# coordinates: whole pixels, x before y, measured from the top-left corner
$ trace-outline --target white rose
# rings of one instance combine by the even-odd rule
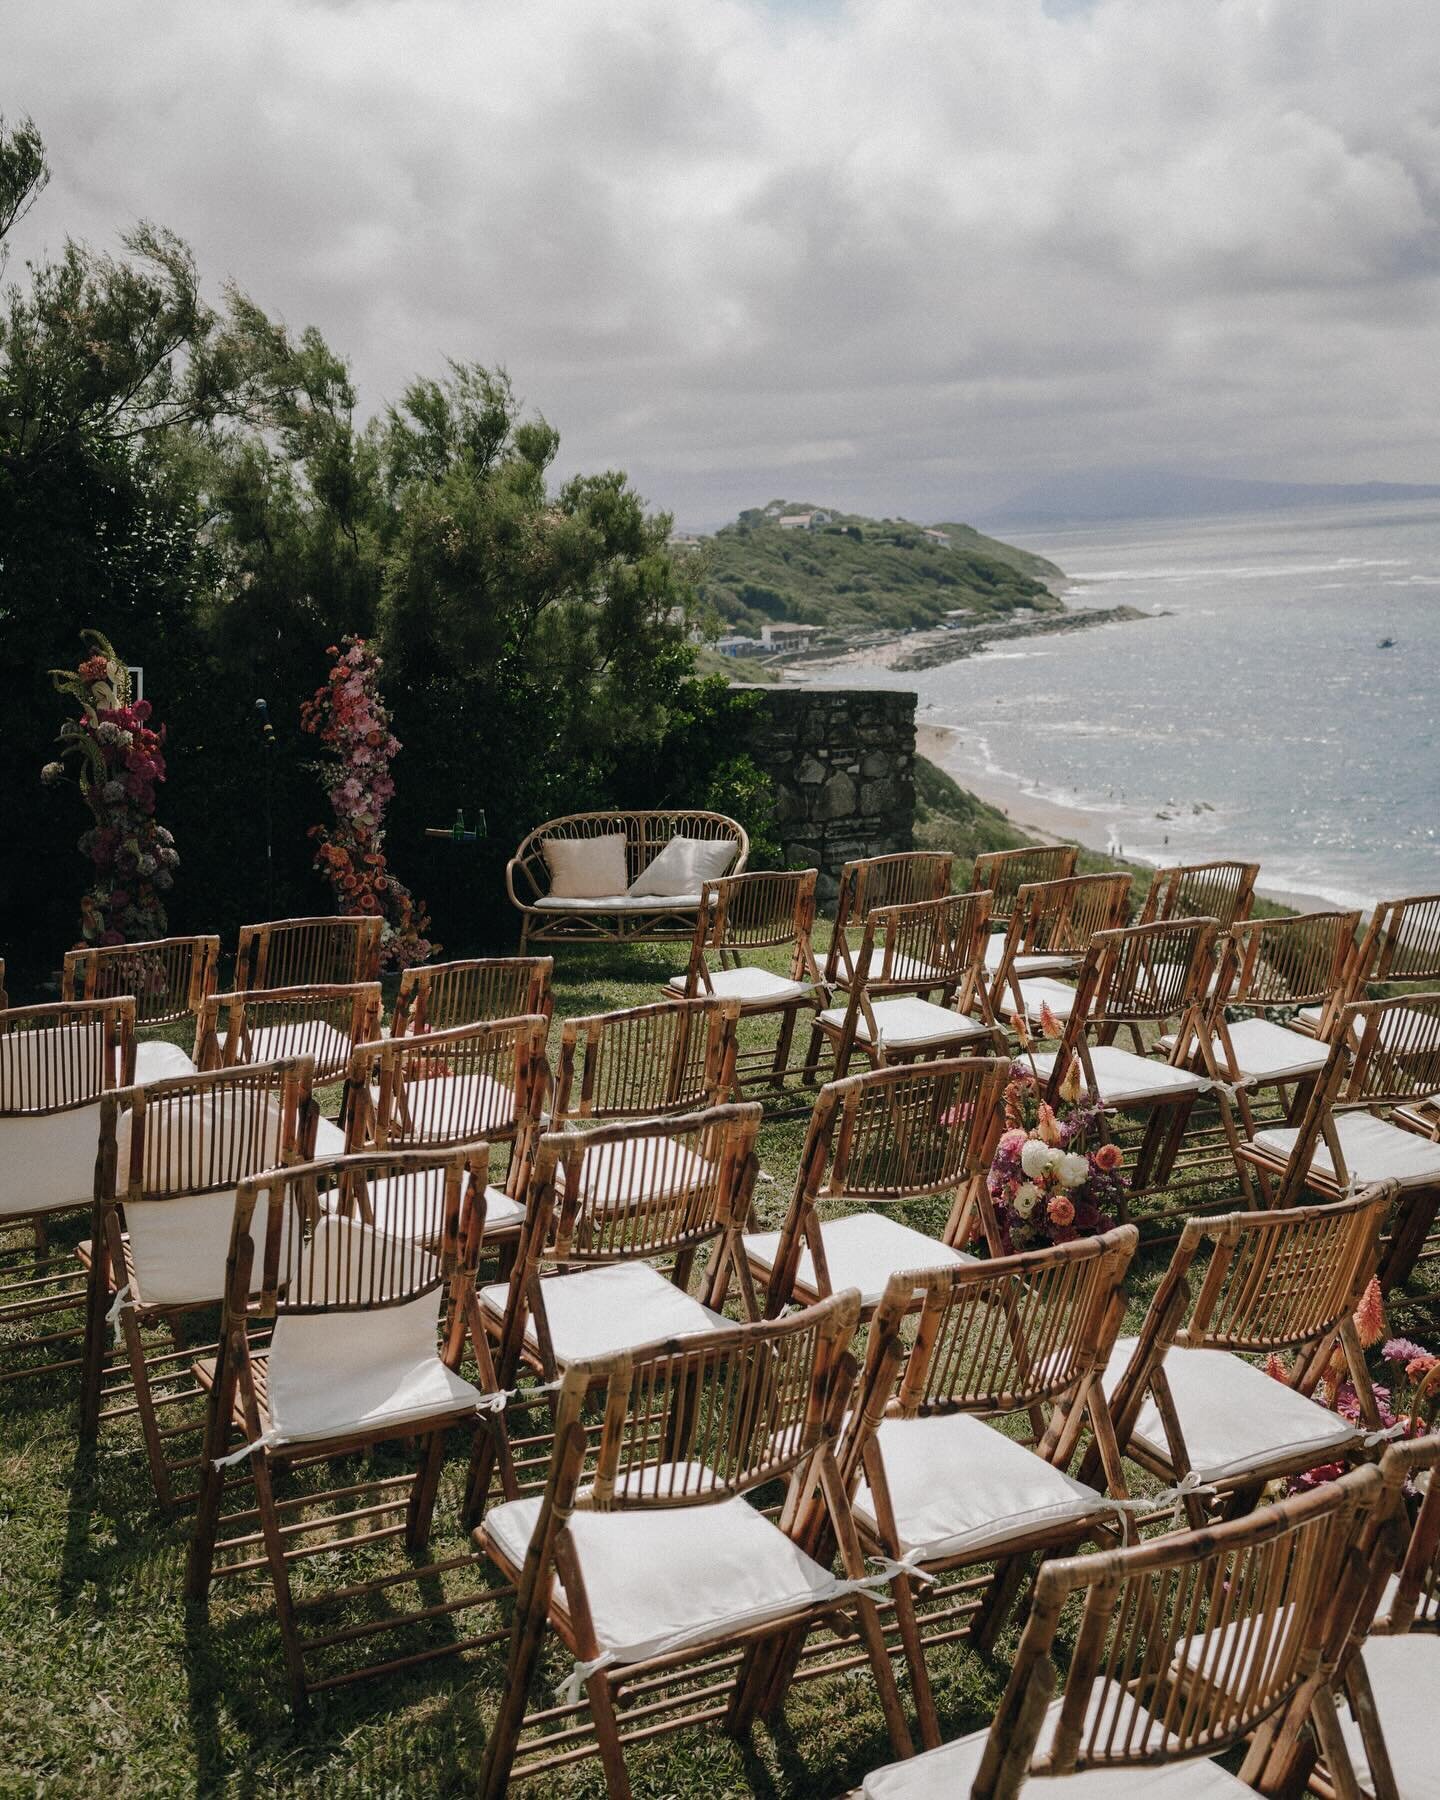
[[[1089,1177],[1089,1158],[1075,1153],[1067,1153],[1060,1160],[1057,1173],[1060,1183],[1066,1187],[1077,1187]]]
[[[1040,1189],[1032,1182],[1025,1182],[1017,1189],[1012,1202],[1012,1208],[1021,1218],[1029,1218],[1042,1197]]]
[[[1057,1175],[1066,1153],[1058,1147],[1051,1147],[1047,1152],[1046,1168],[1047,1172]]]
[[[1023,1172],[1033,1179],[1043,1176],[1049,1166],[1050,1150],[1039,1138],[1029,1138],[1022,1148],[1020,1159]]]

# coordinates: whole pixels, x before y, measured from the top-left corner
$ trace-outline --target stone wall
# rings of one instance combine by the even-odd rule
[[[771,777],[776,789],[779,833],[787,862],[820,869],[819,894],[823,902],[834,898],[840,868],[850,859],[911,849],[914,818],[915,696],[914,692],[779,685],[754,688],[759,700],[748,747],[757,764]]]

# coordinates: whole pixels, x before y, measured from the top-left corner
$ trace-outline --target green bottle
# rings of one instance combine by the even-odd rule
[[[457,809],[455,821],[452,830],[452,838],[456,841],[463,841],[466,834],[463,809]]]

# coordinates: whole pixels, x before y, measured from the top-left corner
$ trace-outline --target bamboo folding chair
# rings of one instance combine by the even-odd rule
[[[816,1067],[821,1038],[833,1044],[835,1078],[844,1076],[857,1049],[875,1066],[946,1055],[983,1043],[1002,1050],[1004,1041],[991,1012],[983,975],[984,946],[987,939],[990,895],[982,891],[905,905],[872,909],[866,918],[861,946],[843,1004],[817,1012],[806,1066]],[[927,997],[939,992],[940,1002]]]
[[[390,1034],[395,1037],[481,1022],[541,1014],[548,1020],[554,1005],[550,987],[554,958],[547,956],[472,959],[410,967],[401,974]]]
[[[186,1595],[203,1603],[212,1579],[268,1565],[293,1703],[299,1709],[313,1691],[422,1662],[501,1634],[401,1649],[365,1666],[314,1672],[311,1656],[419,1625],[429,1626],[495,1596],[488,1588],[398,1613],[389,1602],[397,1583],[436,1584],[453,1562],[380,1573],[371,1566],[336,1594],[313,1591],[314,1559],[332,1552],[368,1552],[377,1541],[403,1535],[408,1551],[422,1550],[428,1542],[448,1430],[489,1421],[496,1398],[493,1366],[474,1300],[481,1227],[466,1194],[486,1180],[486,1145],[474,1143],[445,1152],[371,1152],[251,1176],[236,1187],[221,1339],[216,1356],[196,1369],[209,1395],[200,1500],[187,1568]],[[353,1487],[277,1501],[276,1480],[292,1465],[341,1458],[401,1439],[419,1441],[416,1470],[375,1484],[384,1497],[368,1506],[305,1523],[302,1511],[355,1494]],[[247,1462],[254,1486],[254,1508],[221,1521],[227,1467]],[[305,1632],[317,1605],[342,1602],[347,1623],[332,1632]],[[467,1346],[475,1354],[483,1390],[458,1373]],[[376,1597],[376,1617],[354,1624],[356,1602]],[[375,1189],[384,1185],[384,1226],[373,1224]],[[253,1340],[256,1326],[271,1328],[263,1350]],[[318,1545],[309,1534],[341,1528]]]
[[[733,1092],[740,1000],[703,996],[692,999],[671,998],[650,1004],[564,1020],[550,1118],[553,1128],[661,1116],[719,1105]]]
[[[1390,983],[1440,984],[1440,894],[1403,897],[1378,903],[1352,959],[1345,1001],[1350,1002],[1370,997],[1368,989]],[[1323,1034],[1326,1021],[1321,1006],[1303,1007],[1296,1021],[1297,1028]]]
[[[546,1132],[540,1139],[521,1244],[509,1282],[483,1286],[479,1298],[486,1329],[500,1342],[499,1368],[502,1381],[510,1383],[522,1366],[553,1383],[571,1363],[624,1350],[655,1338],[720,1328],[724,1323],[711,1299],[724,1292],[730,1273],[738,1275],[748,1317],[758,1312],[739,1241],[757,1172],[755,1148],[760,1106],[734,1103],[676,1117],[602,1125],[589,1132]],[[700,1251],[710,1251],[697,1299],[688,1291]],[[670,1277],[653,1265],[662,1259],[674,1263]]]
[[[1384,1438],[1353,1316],[1375,1269],[1389,1189],[1378,1189],[1340,1203],[1264,1213],[1246,1212],[1188,1220],[1137,1336],[1117,1339],[1104,1381],[1120,1449],[1151,1473],[1178,1484],[1192,1525],[1203,1522],[1207,1500],[1239,1513],[1254,1504],[1267,1482],[1326,1463],[1353,1459]],[[1310,1396],[1338,1367],[1355,1385],[1363,1420],[1359,1427]],[[1281,1370],[1286,1353],[1294,1360],[1284,1379],[1245,1358],[1264,1357]],[[1101,1461],[1092,1448],[1080,1476],[1091,1480]],[[1210,1244],[1209,1263],[1199,1265],[1200,1250]]]
[[[1436,1696],[1440,1694],[1440,1456],[1440,1434],[1391,1445],[1379,1465],[1392,1501],[1388,1510],[1373,1523],[1371,1543],[1362,1547],[1362,1559],[1370,1575],[1369,1589],[1351,1624],[1339,1668],[1341,1758],[1365,1793],[1379,1800],[1421,1800],[1437,1791],[1434,1733]],[[1342,1786],[1324,1765],[1311,1775],[1310,1790],[1330,1798]],[[1404,1496],[1411,1487],[1423,1489],[1412,1524]],[[1421,1393],[1440,1399],[1440,1372],[1432,1372]],[[1293,1763],[1276,1771],[1283,1778]]]
[[[840,873],[834,924],[824,968],[824,979],[833,988],[847,986],[853,978],[852,932],[862,927],[872,909],[943,898],[950,890],[954,858],[951,852],[909,851],[865,858],[845,863]]]
[[[378,981],[371,982],[228,992],[213,995],[205,1002],[196,1059],[201,1069],[230,1068],[288,1058],[312,1058],[316,1086],[346,1081],[357,1048],[378,1039],[382,996]],[[339,1155],[347,1148],[342,1099],[342,1117],[339,1125],[320,1115],[317,1119],[316,1152],[321,1155]]]
[[[217,936],[202,935],[99,947],[80,947],[66,953],[62,972],[62,997],[87,1000],[127,995],[134,996],[137,1028],[172,1026],[188,1019],[192,1025],[192,1055],[163,1038],[137,1038],[134,1081],[140,1082],[192,1072],[204,1004],[216,987],[220,944]]]
[[[484,1140],[489,1160],[497,1144],[511,1146],[503,1188],[482,1184],[475,1203],[482,1210],[485,1240],[513,1245],[522,1225],[547,1076],[545,1049],[548,1021],[537,1014],[390,1038],[355,1049],[347,1082],[347,1149],[349,1153],[433,1149]],[[371,1184],[369,1222],[390,1233],[388,1187]],[[431,1179],[439,1181],[441,1165],[437,1165]]]
[[[1145,924],[1176,918],[1206,916],[1215,918],[1223,933],[1251,916],[1259,863],[1236,861],[1216,861],[1186,865],[1178,865],[1154,870],[1142,905],[1139,922]]]
[[[135,1054],[133,999],[128,996],[0,1010],[0,1284],[0,1331],[5,1349],[0,1384],[25,1376],[52,1374],[80,1366],[75,1348],[82,1337],[86,1286],[69,1249],[50,1245],[49,1227],[94,1206],[103,1097],[132,1083]]]
[[[1322,1647],[1337,1594],[1348,1599],[1364,1581],[1353,1551],[1385,1493],[1379,1470],[1366,1468],[1240,1519],[1202,1530],[1172,1533],[1138,1545],[1045,1562],[1037,1575],[1032,1606],[1003,1699],[988,1730],[870,1774],[863,1785],[864,1800],[1016,1800],[1072,1778],[1076,1791],[1111,1800],[1229,1800],[1252,1795],[1265,1763],[1304,1719],[1326,1744],[1339,1735]],[[1249,1742],[1238,1779],[1208,1759]],[[1058,1639],[1076,1609],[1074,1647],[1067,1659],[1057,1654]]]
[[[764,1287],[766,1316],[774,1316],[793,1300],[804,1304],[854,1286],[866,1312],[878,1303],[894,1270],[955,1268],[973,1260],[961,1250],[988,1204],[984,1181],[1002,1122],[1000,1100],[1010,1065],[1002,1059],[967,1057],[871,1070],[828,1083],[820,1090],[806,1134],[791,1204],[779,1231],[746,1233],[742,1249],[756,1284]],[[936,1239],[874,1209],[947,1193],[954,1195],[943,1239]],[[822,1223],[821,1206],[840,1203],[860,1209]]]
[[[1406,1280],[1421,1257],[1436,1254],[1426,1243],[1440,1205],[1440,1144],[1385,1116],[1389,1108],[1433,1094],[1440,1086],[1440,996],[1439,992],[1348,1004],[1339,1012],[1323,1069],[1315,1081],[1298,1125],[1268,1125],[1232,1142],[1236,1165],[1248,1201],[1271,1204],[1295,1206],[1306,1189],[1329,1199],[1386,1181],[1398,1190],[1399,1199],[1380,1274],[1386,1288]]]
[[[220,1303],[226,1291],[226,1256],[237,1184],[248,1177],[310,1156],[315,1115],[310,1058],[294,1058],[171,1078],[103,1097],[91,1238],[76,1249],[89,1274],[80,1425],[81,1443],[94,1444],[102,1420],[137,1418],[157,1498],[168,1510],[177,1500],[165,1446],[194,1429],[188,1421],[163,1428],[159,1416],[197,1396],[189,1375],[193,1352],[179,1345],[182,1318]],[[169,1351],[148,1351],[142,1332],[164,1323],[176,1341]],[[122,1361],[128,1377],[106,1383],[107,1365]],[[105,1341],[113,1328],[114,1356]]]
[[[482,1787],[488,1797],[573,1758],[577,1731],[522,1741],[527,1699],[549,1627],[575,1661],[563,1698],[573,1711],[585,1695],[609,1795],[629,1796],[625,1745],[681,1726],[718,1721],[735,1734],[749,1729],[768,1640],[827,1622],[859,1631],[896,1755],[909,1756],[911,1745],[834,1451],[855,1368],[848,1349],[857,1318],[856,1297],[845,1293],[785,1320],[727,1326],[699,1337],[668,1339],[573,1365],[559,1390],[554,1451],[543,1496],[494,1507],[476,1540],[517,1589],[514,1629],[499,1713],[491,1728]],[[808,1556],[796,1538],[817,1487],[840,1553],[841,1576]],[[662,1723],[654,1694],[665,1678],[693,1671],[691,1690]],[[747,1498],[774,1482],[785,1482],[785,1503],[774,1522]],[[604,1425],[592,1455],[581,1413],[597,1390]]]
[[[983,853],[976,857],[969,886],[974,890],[988,890],[992,893],[991,926],[1002,928],[1007,925],[1019,890],[1023,885],[1067,878],[1075,873],[1080,847],[1073,845],[1032,845],[1006,851]]]
[[[1207,997],[1213,977],[1217,925],[1213,919],[1198,918],[1165,921],[1097,933],[1090,942],[1058,1051],[1034,1054],[1031,1061],[1053,1104],[1074,1060],[1078,1060],[1085,1091],[1102,1109],[1101,1130],[1110,1137],[1109,1114],[1138,1114],[1148,1122],[1129,1182],[1132,1194],[1169,1180],[1196,1097],[1214,1087],[1214,1069],[1199,1075],[1190,1065],[1197,1048],[1202,1062],[1210,1056]],[[1143,1028],[1163,1028],[1176,1025],[1166,1060],[1140,1054]],[[1128,1051],[1109,1041],[1122,1025],[1129,1029],[1137,1050]]]
[[[924,1744],[939,1745],[940,1733],[915,1605],[917,1582],[937,1586],[941,1578],[981,1562],[997,1566],[973,1626],[982,1651],[992,1650],[1030,1553],[1072,1548],[1098,1529],[1116,1530],[1118,1500],[1128,1497],[1101,1384],[1124,1308],[1121,1284],[1139,1240],[1134,1226],[1054,1247],[943,1270],[892,1274],[869,1331],[864,1368],[839,1458],[863,1546],[888,1569]],[[1066,1473],[1086,1423],[1102,1449],[1110,1498]],[[1033,1437],[1028,1445],[985,1423],[1029,1414]],[[969,1595],[943,1606],[931,1626],[948,1637]]]
[[[737,1052],[734,1095],[739,1100],[745,1079],[768,1068],[771,1086],[783,1089],[797,1015],[803,1007],[819,1013],[826,993],[812,949],[817,870],[751,872],[704,883],[687,972],[670,978],[664,994],[694,998],[700,995],[739,1000],[741,1020],[768,1014],[779,1014],[779,1031],[773,1054],[760,1050]],[[791,951],[788,976],[741,960],[744,953],[788,947]]]
[[[331,986],[376,981],[379,975],[382,921],[378,916],[356,915],[301,918],[240,926],[234,976],[235,990],[314,986]]]
[[[1354,911],[1327,911],[1300,915],[1245,921],[1233,926],[1224,949],[1212,1007],[1212,1034],[1216,1064],[1227,1082],[1242,1089],[1310,1082],[1326,1064],[1327,1048],[1288,1023],[1304,1006],[1320,1008],[1322,1037],[1327,1037],[1344,998],[1359,914]],[[1226,1015],[1242,1010],[1251,1016],[1232,1020]],[[1282,1021],[1265,1016],[1278,1011]]]
[[[1060,1022],[1068,1018],[1076,998],[1075,985],[1055,978],[1077,971],[1095,933],[1124,927],[1133,877],[1120,873],[1068,877],[1024,884],[1015,895],[1007,927],[987,940],[985,964],[993,1013],[1002,1019],[1017,1015],[1027,1022],[1038,1022],[1044,1006]]]

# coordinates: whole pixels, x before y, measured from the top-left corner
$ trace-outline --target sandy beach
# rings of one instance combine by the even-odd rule
[[[1068,806],[1026,788],[1024,784],[985,768],[980,743],[956,728],[917,723],[916,752],[939,767],[978,798],[1004,812],[1017,829],[1041,841],[1078,843],[1092,849],[1123,855],[1123,847],[1116,842],[1114,825],[1102,811]],[[1263,877],[1256,891],[1267,899],[1299,911],[1329,910],[1334,903],[1316,895],[1279,889],[1265,883]],[[1131,856],[1129,860],[1144,865],[1142,859]]]

